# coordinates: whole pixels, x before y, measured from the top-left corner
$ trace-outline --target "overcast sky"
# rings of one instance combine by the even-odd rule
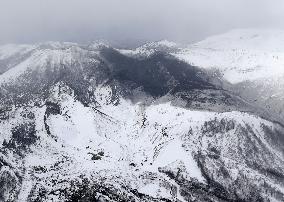
[[[93,40],[100,39],[104,39],[122,44],[137,43],[144,41],[151,41],[163,39],[167,39],[178,42],[185,43],[200,40],[210,35],[225,32],[232,29],[241,28],[255,28],[259,27],[280,29],[284,29],[284,0],[0,0],[0,43],[31,43],[45,41],[70,41],[86,43]]]

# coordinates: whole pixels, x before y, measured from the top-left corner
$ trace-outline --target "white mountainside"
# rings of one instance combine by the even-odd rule
[[[216,70],[220,72],[224,79],[233,84],[231,88],[240,96],[260,107],[264,108],[284,120],[284,61],[284,31],[278,30],[269,30],[250,29],[246,30],[236,30],[220,35],[210,37],[200,42],[190,45],[186,48],[172,53],[176,57],[193,65],[211,70]]]
[[[205,68],[215,68],[219,70],[224,74],[224,78],[234,84],[248,80],[253,81],[260,79],[271,78],[271,77],[276,78],[284,75],[284,31],[269,30],[271,31],[263,30],[259,30],[236,30],[220,35],[210,37],[200,42],[190,45],[186,48],[175,54],[177,57],[186,61],[193,65]]]

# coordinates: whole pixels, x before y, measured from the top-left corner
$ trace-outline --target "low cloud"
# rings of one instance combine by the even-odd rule
[[[26,0],[22,1],[18,0],[0,0],[0,43],[30,43],[46,41],[71,41],[83,43],[98,39],[104,39],[120,45],[124,44],[126,45],[155,40],[166,39],[183,43],[188,43],[199,40],[211,35],[221,33],[232,29],[241,28],[265,28],[284,29],[284,0]]]

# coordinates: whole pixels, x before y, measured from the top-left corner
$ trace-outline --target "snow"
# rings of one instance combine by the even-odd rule
[[[220,70],[224,74],[224,78],[233,83],[239,83],[247,80],[252,81],[265,78],[276,78],[284,74],[284,31],[248,30],[235,30],[224,34],[211,37],[195,44],[190,45],[177,53],[173,53],[173,55],[193,65],[205,68],[212,68]]]
[[[101,87],[95,90],[100,106],[98,110],[107,114],[111,121],[99,114],[90,107],[85,107],[71,96],[58,94],[58,88],[55,87],[53,94],[53,99],[61,101],[62,114],[66,114],[71,118],[66,118],[62,115],[51,115],[47,121],[52,134],[56,134],[59,139],[58,144],[63,144],[65,148],[54,149],[63,151],[74,158],[74,165],[72,169],[68,167],[71,173],[76,176],[76,173],[91,173],[95,170],[100,171],[108,170],[108,174],[123,176],[123,179],[131,179],[130,175],[137,175],[128,172],[150,172],[159,173],[158,168],[168,165],[176,161],[182,161],[185,165],[189,176],[198,180],[204,182],[201,172],[198,167],[190,152],[183,150],[179,132],[183,133],[187,132],[187,120],[191,118],[195,112],[190,116],[185,113],[176,121],[182,123],[183,126],[172,132],[174,139],[163,139],[152,141],[159,135],[153,127],[157,121],[162,124],[171,125],[174,123],[167,118],[175,114],[179,113],[184,110],[174,107],[169,103],[153,106],[146,108],[139,105],[134,105],[129,101],[121,99],[119,105],[115,107],[107,101],[111,98],[110,88],[106,87]],[[152,196],[170,198],[170,191],[160,184],[156,184],[137,182],[133,183],[133,187],[138,187],[141,192]],[[141,117],[144,112],[149,119],[149,130],[141,131],[141,125],[136,123],[142,120]],[[93,162],[89,153],[95,153],[98,151],[103,151],[104,155],[100,161]],[[39,164],[42,160],[36,154],[27,161],[31,166]],[[45,158],[44,162],[48,165],[52,165],[57,159],[49,155],[51,158]],[[137,170],[130,171],[129,164],[135,162]],[[155,149],[159,145],[164,145],[159,152]],[[200,115],[200,119],[206,115]],[[41,155],[46,156],[43,152]],[[158,152],[158,156],[154,156]]]
[[[117,49],[120,53],[128,56],[144,56],[148,57],[152,55],[155,51],[151,49],[150,50],[144,47],[141,47],[133,50],[123,49]]]
[[[97,50],[103,48],[109,48],[110,46],[108,42],[103,40],[98,40],[94,41],[87,47],[90,48],[93,50]]]
[[[34,145],[33,152],[24,159],[27,171],[23,179],[25,183],[20,192],[20,199],[24,199],[28,196],[30,188],[35,180],[28,169],[41,165],[48,170],[44,173],[33,173],[37,178],[43,181],[49,181],[55,176],[63,181],[78,178],[83,174],[89,177],[94,176],[98,179],[105,177],[105,183],[117,184],[124,183],[142,193],[155,197],[172,199],[171,186],[176,187],[177,191],[175,197],[184,202],[179,192],[179,186],[165,174],[159,172],[159,168],[166,167],[171,169],[173,165],[184,165],[186,175],[202,183],[207,183],[192,155],[200,149],[198,145],[200,144],[204,150],[213,140],[208,137],[198,138],[203,124],[207,121],[225,118],[244,125],[248,123],[253,124],[261,141],[266,144],[265,138],[260,135],[260,125],[265,124],[270,126],[269,122],[255,116],[240,112],[217,113],[213,112],[189,110],[173,106],[170,102],[146,106],[139,104],[134,104],[127,100],[121,98],[119,103],[116,107],[108,101],[111,97],[111,88],[102,86],[94,90],[100,106],[96,109],[108,115],[108,118],[102,115],[92,108],[83,106],[79,101],[75,100],[72,92],[60,94],[58,86],[55,86],[50,99],[60,103],[62,112],[60,115],[49,115],[47,122],[51,131],[58,139],[57,143],[45,132],[43,121],[45,107],[34,109],[36,120],[36,128],[41,139],[38,145]],[[222,138],[222,134],[215,134],[219,145],[224,145],[224,148],[233,147],[238,140],[233,131]],[[225,153],[222,157],[226,164],[232,166],[237,162],[228,156],[229,152],[224,149],[221,153]],[[100,160],[92,160],[90,153],[96,154],[99,150],[105,152]],[[152,173],[156,180],[144,179],[139,178],[146,173]],[[236,178],[239,169],[233,167],[229,172]],[[54,170],[54,166],[57,162],[61,162],[59,170]],[[146,117],[145,126],[141,125],[142,117]],[[185,137],[191,139],[191,143],[183,141]],[[50,185],[44,185],[49,190],[55,188]],[[194,129],[190,137],[188,132],[190,128]],[[162,135],[162,130],[166,132],[166,136]],[[273,148],[267,146],[273,152]],[[129,166],[133,162],[135,166]],[[20,118],[16,115],[15,120]]]
[[[143,193],[150,196],[160,198],[170,198],[172,197],[169,190],[166,189],[160,186],[160,185],[156,183],[154,184],[148,184],[145,186],[137,190],[141,193]]]
[[[191,155],[190,152],[186,152],[182,146],[182,142],[177,139],[172,141],[167,145],[165,146],[164,147],[158,156],[153,165],[153,167],[159,168],[167,165],[171,163],[179,160],[183,162],[184,163],[186,168],[189,173],[190,177],[198,179],[200,182],[204,182],[205,180],[202,175],[200,170],[198,167],[196,162]]]
[[[174,42],[170,41],[164,39],[164,40],[159,41],[155,42],[151,42],[146,44],[146,46],[153,47],[161,46],[168,47],[175,47],[178,45]]]
[[[12,67],[5,72],[0,75],[0,85],[4,83],[9,83],[13,82],[22,75],[30,71],[35,70],[40,72],[45,71],[46,67],[50,68],[52,70],[63,64],[69,66],[77,60],[79,60],[82,55],[86,53],[87,50],[83,49],[75,43],[66,42],[62,43],[56,42],[45,42],[47,43],[42,43],[34,45],[10,45],[0,46],[0,62],[5,60],[7,58],[12,57],[19,54],[22,55],[28,52],[30,53],[29,57],[25,58],[13,67]]]
[[[176,43],[166,40],[163,40],[155,42],[150,42],[143,45],[137,48],[132,50],[126,49],[118,49],[116,50],[123,54],[128,56],[143,57],[148,57],[155,53],[157,51],[163,49],[172,49],[177,47],[178,46]]]
[[[53,116],[49,121],[52,126],[52,133],[56,134],[67,144],[77,148],[82,148],[91,138],[93,139],[97,138],[97,132],[95,127],[95,121],[93,113],[89,108],[83,106],[80,102],[76,101],[71,104],[69,100],[63,103],[63,109],[62,113],[67,115],[72,118],[67,118],[60,115]]]

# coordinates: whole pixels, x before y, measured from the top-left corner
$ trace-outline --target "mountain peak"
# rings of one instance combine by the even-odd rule
[[[141,46],[142,47],[154,48],[161,47],[175,47],[178,45],[175,42],[169,41],[165,39],[163,40],[162,40],[154,42],[149,42]]]
[[[178,49],[178,44],[175,44],[177,43],[166,40],[161,40],[159,41],[146,43],[141,46],[134,49],[119,49],[118,51],[122,53],[123,54],[134,57],[148,57],[152,55],[156,52],[172,52]]]
[[[108,41],[104,40],[96,40],[94,41],[88,45],[88,49],[89,48],[96,50],[99,50],[103,48],[107,48],[111,47]]]

